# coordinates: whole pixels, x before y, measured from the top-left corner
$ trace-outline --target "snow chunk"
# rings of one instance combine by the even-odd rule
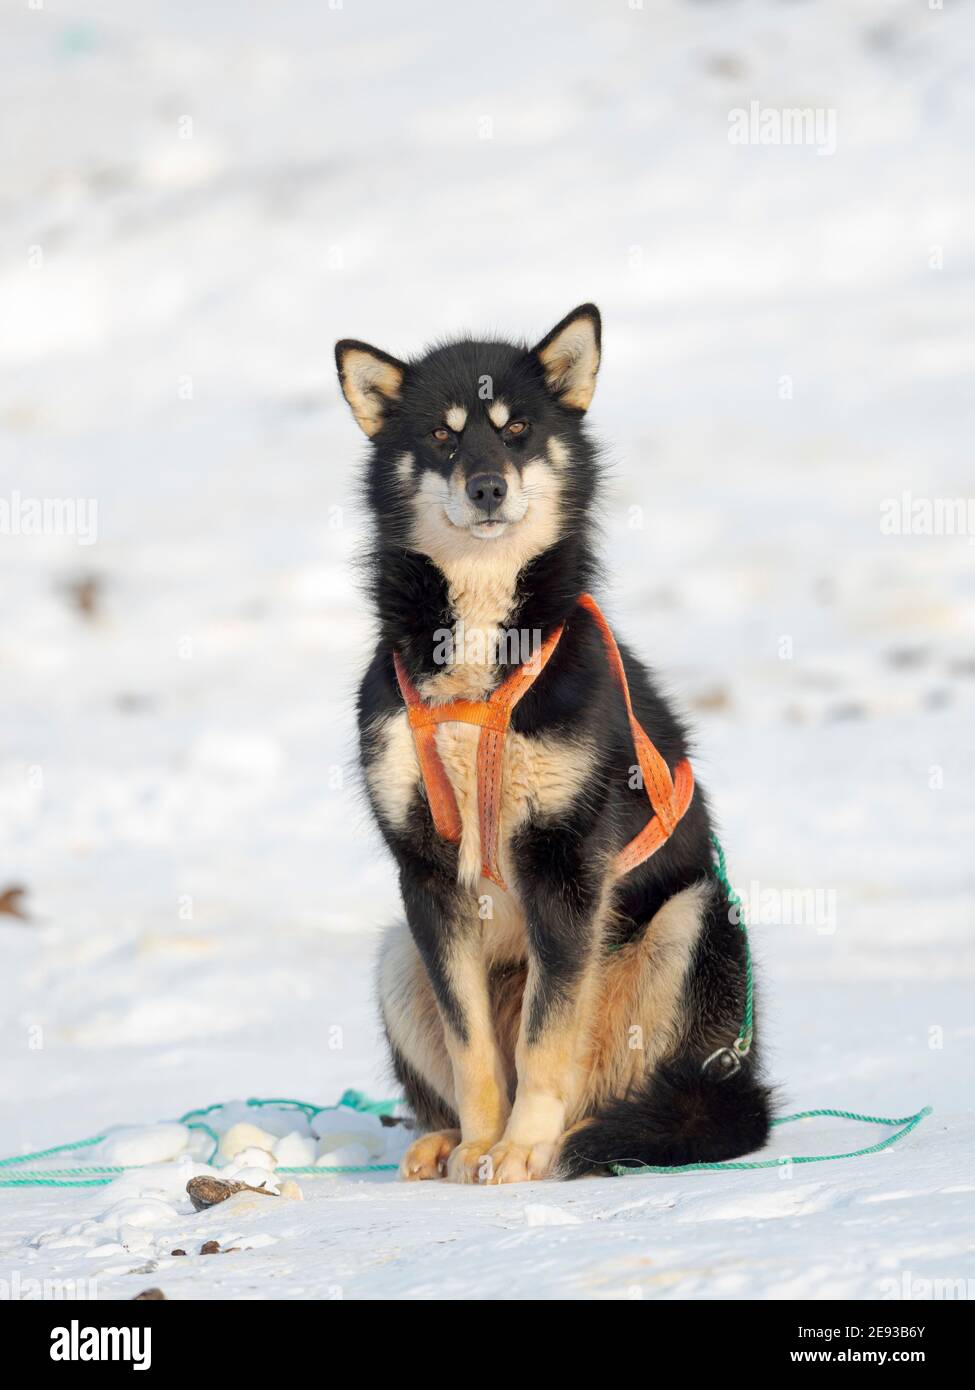
[[[385,1130],[374,1120],[371,1125],[364,1127],[350,1127],[343,1122],[335,1124],[331,1127],[323,1127],[320,1133],[318,1148],[319,1157],[326,1152],[351,1145],[362,1147],[368,1155],[367,1161],[381,1157],[386,1152]]]
[[[124,1127],[107,1133],[105,1141],[99,1148],[99,1156],[112,1165],[138,1165],[164,1162],[176,1158],[187,1149],[192,1131],[180,1123],[161,1123],[152,1125]]]
[[[295,1167],[310,1166],[315,1163],[317,1155],[316,1144],[313,1140],[295,1130],[277,1140],[274,1145],[273,1152],[278,1164],[285,1167]]]
[[[231,1126],[220,1138],[219,1152],[225,1159],[232,1159],[246,1149],[255,1148],[270,1152],[274,1146],[276,1136],[247,1122],[240,1122]]]
[[[334,1148],[322,1148],[330,1139],[323,1139],[320,1144],[320,1151],[315,1166],[326,1167],[359,1167],[367,1165],[371,1160],[370,1152],[365,1145],[357,1142],[349,1142]]]
[[[311,1132],[318,1139],[331,1132],[354,1132],[358,1135],[382,1135],[384,1128],[377,1116],[357,1111],[345,1106],[328,1107],[314,1115],[310,1123]]]
[[[169,1203],[155,1199],[131,1198],[117,1203],[106,1210],[99,1219],[101,1225],[112,1228],[118,1232],[125,1226],[148,1227],[163,1225],[177,1216],[176,1208]]]
[[[262,1169],[266,1171],[272,1171],[276,1166],[277,1161],[273,1153],[264,1148],[254,1147],[249,1147],[237,1152],[229,1168],[225,1170],[226,1175],[237,1176],[242,1169]]]

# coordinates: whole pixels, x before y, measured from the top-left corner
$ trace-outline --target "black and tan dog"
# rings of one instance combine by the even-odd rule
[[[599,577],[592,543],[599,462],[582,420],[593,395],[600,356],[600,317],[593,305],[572,312],[535,347],[464,339],[405,362],[355,340],[335,348],[342,390],[371,443],[366,494],[377,527],[368,569],[380,636],[358,697],[361,757],[373,813],[398,866],[406,921],[385,935],[379,970],[380,1003],[395,1072],[422,1131],[403,1162],[405,1177],[500,1182],[599,1172],[613,1163],[675,1164],[732,1158],[761,1146],[768,1132],[768,1095],[757,1070],[756,1048],[730,1047],[739,1036],[746,988],[743,937],[712,867],[708,810],[686,767],[686,733],[635,656],[617,648],[588,590]]]

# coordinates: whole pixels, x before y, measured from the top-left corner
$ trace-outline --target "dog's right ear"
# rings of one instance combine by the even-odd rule
[[[336,344],[335,353],[340,383],[346,399],[359,425],[369,438],[375,435],[383,425],[389,406],[399,399],[406,367],[402,362],[368,344],[354,340],[341,340]]]

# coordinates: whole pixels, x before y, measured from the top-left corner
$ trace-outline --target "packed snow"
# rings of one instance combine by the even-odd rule
[[[294,0],[285,6],[67,0],[3,12],[4,157],[0,162],[0,652],[4,734],[0,755],[0,1155],[103,1135],[104,1142],[46,1164],[148,1164],[103,1188],[0,1188],[0,1295],[129,1298],[151,1284],[171,1298],[923,1298],[943,1280],[975,1293],[975,1176],[972,847],[975,830],[975,530],[899,523],[915,506],[972,494],[974,6],[893,0],[494,4],[487,11],[433,0]],[[400,1183],[392,1172],[281,1174],[281,1169],[395,1163],[405,1132],[367,1115],[247,1107],[254,1096],[332,1105],[348,1088],[392,1098],[371,991],[377,933],[398,914],[395,881],[356,786],[351,700],[372,632],[354,570],[366,523],[355,490],[363,443],[333,381],[332,341],[353,335],[400,354],[463,327],[538,336],[587,298],[603,309],[606,357],[590,421],[607,445],[605,610],[653,663],[696,728],[695,767],[717,813],[732,875],[749,907],[770,1068],[786,1110],[832,1105],[876,1115],[934,1114],[887,1153],[820,1165],[480,1188]],[[835,1152],[874,1143],[883,1131],[838,1119],[783,1126],[766,1156]],[[732,142],[728,117],[752,107],[821,112],[806,144]],[[195,1212],[185,1184],[201,1174],[262,1185]],[[220,1148],[178,1118],[218,1101]]]

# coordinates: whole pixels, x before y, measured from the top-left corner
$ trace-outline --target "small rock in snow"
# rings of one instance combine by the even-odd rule
[[[221,1202],[238,1193],[246,1191],[256,1191],[269,1196],[277,1194],[262,1186],[252,1186],[239,1178],[231,1180],[205,1175],[201,1175],[190,1179],[185,1188],[196,1211],[205,1210]],[[258,1170],[258,1174],[262,1179],[267,1176],[262,1170]]]

